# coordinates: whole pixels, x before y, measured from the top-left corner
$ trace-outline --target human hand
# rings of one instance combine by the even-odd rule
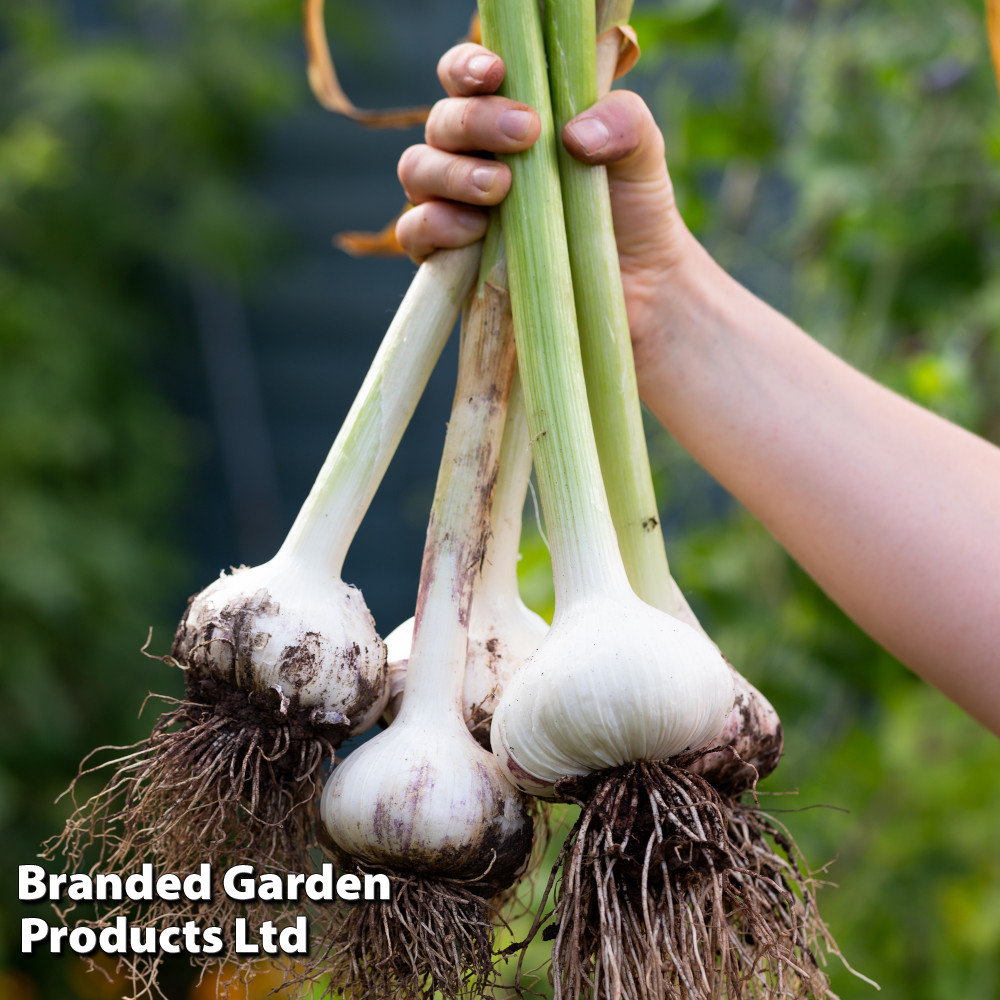
[[[487,226],[487,207],[500,203],[511,186],[511,172],[506,165],[477,153],[517,153],[530,147],[539,136],[540,122],[533,108],[494,94],[505,76],[502,59],[481,46],[466,42],[447,51],[438,64],[438,77],[449,96],[435,104],[427,121],[424,144],[409,147],[400,158],[397,174],[413,207],[397,223],[397,237],[408,254],[418,262],[438,248],[465,246],[482,237]],[[632,336],[637,347],[652,337],[663,316],[662,297],[686,259],[697,257],[700,249],[678,214],[664,157],[664,140],[649,110],[638,94],[618,89],[565,125],[561,138],[570,154],[585,163],[607,165],[614,221]]]

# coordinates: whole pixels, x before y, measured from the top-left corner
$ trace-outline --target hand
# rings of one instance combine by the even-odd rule
[[[506,72],[501,58],[480,46],[466,42],[447,51],[438,64],[438,76],[449,96],[435,104],[427,121],[424,144],[407,148],[399,160],[398,175],[409,200],[417,206],[400,217],[396,236],[409,255],[418,262],[438,248],[466,246],[483,236],[487,223],[486,207],[499,204],[511,186],[511,173],[506,165],[475,153],[516,153],[531,147],[541,131],[537,113],[531,107],[494,95]],[[570,153],[585,163],[607,165],[613,214],[631,330],[635,347],[655,339],[655,331],[664,325],[662,299],[683,261],[703,254],[678,214],[664,157],[664,140],[646,104],[633,92],[616,90],[564,126],[561,139]]]

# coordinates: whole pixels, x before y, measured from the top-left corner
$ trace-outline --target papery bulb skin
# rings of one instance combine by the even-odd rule
[[[386,648],[389,696],[383,717],[386,724],[392,723],[399,711],[405,683],[415,624],[415,619],[411,616],[391,631],[384,639]]]
[[[549,626],[543,619],[525,606],[517,594],[490,590],[474,599],[470,620],[470,633],[463,693],[463,714],[471,733],[484,748],[490,750],[490,733],[492,717],[500,698],[512,678],[537,648],[548,631]]]
[[[439,718],[430,724],[400,720],[355,750],[334,770],[322,794],[321,815],[327,832],[338,850],[363,863],[396,872],[469,881],[472,889],[486,898],[512,884],[525,868],[531,848],[532,822],[525,812],[523,797],[504,777],[493,755],[481,749],[457,720],[448,724]]]
[[[579,599],[558,615],[544,641],[510,681],[493,716],[491,738],[493,749],[509,779],[523,790],[546,798],[555,795],[554,784],[565,777],[581,777],[636,761],[663,761],[710,744],[723,731],[735,700],[731,669],[710,639],[684,623],[649,606],[631,595]]]
[[[468,646],[462,700],[462,712],[469,730],[480,745],[489,751],[491,719],[496,706],[511,677],[537,648],[549,627],[545,620],[527,608],[517,595],[481,593],[474,600],[470,617]],[[385,638],[389,676],[390,696],[384,718],[391,722],[399,711],[413,636],[414,619],[410,617]]]
[[[388,696],[385,649],[361,593],[330,574],[274,559],[262,565],[225,574],[191,599],[177,631],[171,655],[186,666],[189,697],[209,697],[219,683],[247,692],[258,707],[270,707],[282,715],[304,709],[316,724],[335,727],[340,738],[369,728],[380,715]]]
[[[731,796],[737,796],[774,771],[780,760],[783,750],[783,731],[778,714],[766,697],[734,669],[735,701],[728,720],[716,742],[724,748],[698,757],[687,765],[689,770],[702,776],[721,792]]]

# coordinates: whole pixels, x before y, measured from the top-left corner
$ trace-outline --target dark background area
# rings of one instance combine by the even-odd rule
[[[138,652],[152,626],[151,653],[165,653],[185,599],[229,566],[266,560],[292,522],[415,268],[406,260],[352,260],[330,245],[337,231],[379,228],[403,207],[394,163],[421,131],[370,132],[318,109],[306,87],[297,3],[287,0],[0,1],[0,822],[2,828],[0,998],[119,996],[74,959],[20,956],[14,876],[65,820],[67,802],[53,804],[91,747],[140,739],[151,717],[135,718],[146,691],[180,693],[177,673]],[[996,442],[1000,437],[1000,113],[978,0],[663,1],[637,3],[635,20],[645,55],[629,80],[658,114],[684,218],[724,265],[847,359],[903,393]],[[800,793],[771,805],[808,811],[782,814],[814,866],[836,860],[820,902],[847,958],[892,995],[919,1000],[990,1000],[1000,994],[1000,756],[999,744],[859,633],[738,506],[651,424],[650,443],[674,573],[723,651],[775,701],[786,727],[789,754],[765,790]],[[344,577],[361,588],[383,634],[412,613],[422,540],[455,372],[450,345],[348,557]],[[440,94],[433,68],[439,53],[466,33],[471,4],[328,0],[327,25],[344,89],[366,108],[433,102]],[[550,600],[543,545],[529,516],[522,565],[525,597],[544,613]],[[872,989],[834,966],[834,989],[844,998],[873,997]],[[189,996],[187,967],[172,968],[166,983],[171,1000]]]

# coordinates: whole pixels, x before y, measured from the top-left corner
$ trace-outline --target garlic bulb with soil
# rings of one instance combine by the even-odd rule
[[[185,666],[188,697],[197,703],[224,699],[229,691],[257,710],[271,711],[276,718],[304,715],[303,722],[327,732],[334,747],[354,732],[362,732],[374,723],[387,696],[384,648],[360,591],[332,575],[323,565],[311,565],[291,554],[252,568],[235,569],[192,598],[175,637],[171,655]]]
[[[492,718],[492,746],[513,781],[531,793],[579,802],[589,825],[576,831],[571,844],[594,845],[593,851],[567,854],[562,883],[574,886],[559,909],[552,974],[555,996],[653,996],[663,985],[644,953],[634,962],[626,942],[635,940],[630,923],[644,921],[641,864],[636,894],[629,887],[621,897],[615,892],[616,854],[586,837],[590,826],[619,845],[623,837],[655,859],[657,872],[668,857],[660,814],[673,825],[685,825],[686,811],[702,793],[670,759],[715,744],[730,714],[735,694],[730,669],[710,640],[693,628],[639,600],[628,585],[603,484],[584,383],[556,157],[556,143],[537,5],[531,0],[481,0],[480,11],[485,43],[505,60],[507,95],[536,107],[542,120],[541,136],[529,151],[505,158],[513,173],[512,187],[501,207],[509,264],[518,353],[555,584],[555,616],[549,634],[509,684]],[[704,913],[704,900],[679,897],[678,906]],[[553,63],[572,56],[577,38],[551,55]],[[594,46],[593,5],[587,6],[590,50]],[[659,951],[662,944],[637,942],[644,952]],[[694,840],[705,835],[687,828],[677,833]],[[586,878],[590,896],[575,887]]]
[[[262,565],[225,574],[189,601],[168,660],[184,670],[187,693],[158,718],[151,736],[103,766],[114,769],[105,789],[75,810],[60,838],[48,845],[48,855],[63,854],[70,869],[82,870],[85,850],[98,846],[90,872],[129,872],[150,859],[159,870],[184,875],[207,861],[219,875],[231,864],[249,860],[278,870],[303,871],[315,838],[316,801],[325,764],[346,735],[366,729],[381,713],[388,695],[384,648],[360,593],[339,579],[343,560],[454,323],[475,275],[481,248],[441,251],[421,266],[399,308],[316,481],[278,553]],[[229,927],[236,916],[275,918],[273,904],[246,907],[216,890],[210,903],[161,902],[142,909],[143,924],[196,919]],[[134,904],[126,901],[98,913],[104,921],[130,912]],[[149,981],[158,958],[136,973]],[[226,956],[202,957],[213,964]]]
[[[523,603],[517,588],[517,564],[522,515],[531,467],[531,457],[524,404],[519,382],[515,376],[507,412],[495,491],[489,515],[490,532],[479,577],[475,584],[470,615],[468,645],[461,709],[471,734],[488,750],[492,713],[508,680],[539,644],[549,625]],[[385,716],[390,721],[398,713],[412,642],[414,618],[408,619],[385,638],[391,693]]]
[[[497,326],[505,311],[506,292],[490,282],[488,273],[469,305],[463,330],[458,384],[444,447],[424,553],[412,647],[401,708],[389,728],[351,753],[332,775],[323,793],[321,812],[329,842],[325,846],[341,867],[387,871],[394,882],[391,903],[352,907],[331,938],[332,987],[358,1000],[428,996],[437,992],[448,998],[484,992],[493,982],[492,927],[487,900],[514,881],[527,864],[533,829],[520,793],[506,781],[494,757],[472,739],[460,710],[472,591],[486,545],[486,516],[494,487],[506,403],[515,362],[509,323]]]

